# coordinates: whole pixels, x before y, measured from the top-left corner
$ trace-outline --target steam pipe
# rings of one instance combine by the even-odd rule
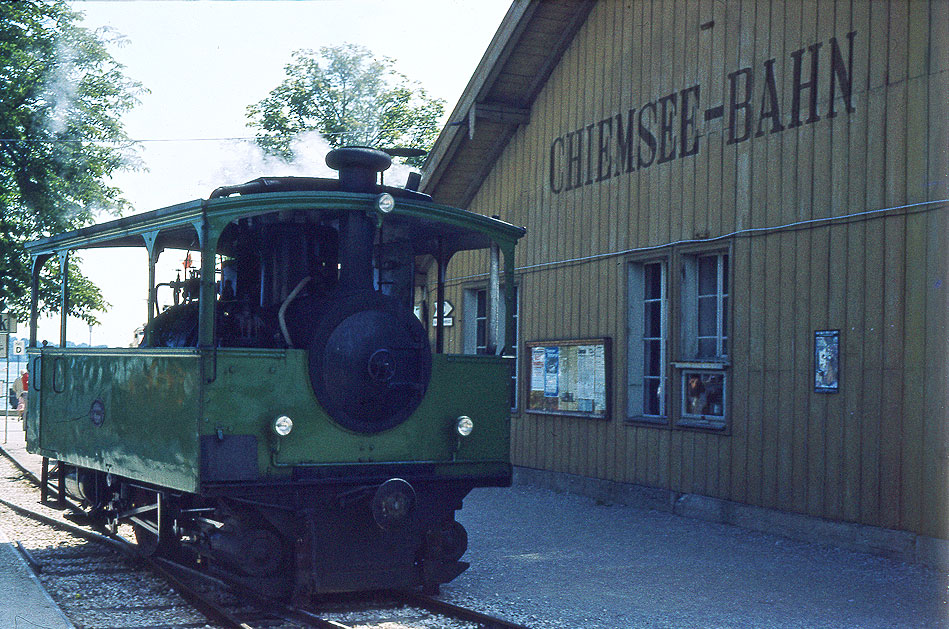
[[[372,248],[375,235],[375,225],[372,219],[364,213],[356,211],[348,213],[343,220],[341,228],[339,257],[340,263],[340,273],[339,280],[341,287],[347,290],[371,290],[373,286],[373,275]]]

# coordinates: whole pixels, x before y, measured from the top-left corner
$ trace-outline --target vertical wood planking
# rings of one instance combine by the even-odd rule
[[[940,2],[859,2],[848,0],[635,1],[598,3],[533,105],[531,123],[518,130],[476,200],[528,225],[531,245],[518,250],[518,265],[576,258],[745,229],[835,217],[932,198],[945,176],[945,112],[949,38]],[[947,500],[934,478],[945,478],[946,425],[937,404],[946,394],[945,291],[934,284],[933,273],[945,272],[945,210],[889,214],[736,237],[732,243],[732,299],[729,433],[725,436],[680,429],[627,425],[627,259],[616,257],[527,272],[521,279],[523,339],[609,336],[613,341],[611,422],[520,414],[514,419],[514,460],[560,471],[722,497],[830,518],[909,530],[945,531]],[[700,84],[699,155],[652,165],[555,195],[547,187],[550,139],[579,131],[585,144],[596,149],[596,123],[652,102],[661,116],[660,98]],[[795,51],[801,50],[803,81],[809,79],[812,48],[819,55],[817,121],[771,134],[767,120],[758,136],[765,60],[773,59],[782,123],[789,128]],[[824,396],[813,392],[813,332],[823,328],[841,329],[841,393]],[[753,71],[751,139],[728,145],[729,74],[743,68]],[[671,361],[677,360],[681,247],[656,252],[653,260],[669,254]],[[846,64],[853,30],[852,114],[831,67],[834,37]],[[837,82],[836,117],[829,118],[829,82]],[[706,122],[701,114],[720,103],[726,114]],[[809,116],[809,87],[800,94],[802,122]],[[460,344],[460,326],[450,334],[452,348]],[[597,167],[595,149],[583,167]],[[669,398],[674,418],[680,400]]]
[[[664,212],[660,242],[668,242],[688,237],[684,232],[693,221],[692,208],[683,204],[684,182],[684,159],[675,159],[664,165],[657,164],[661,158],[657,158],[656,168],[661,173],[663,197],[662,207],[677,208],[677,216],[673,218],[673,212]],[[683,46],[686,39],[691,39],[691,34],[685,30],[683,18],[687,11],[673,1],[666,0],[664,15],[663,42],[664,56],[663,65],[666,69],[666,80],[657,96],[665,98],[674,93],[683,85]],[[669,487],[681,491],[694,491],[696,471],[695,450],[695,434],[690,432],[677,431],[669,435]],[[663,110],[660,106],[660,119]]]
[[[653,57],[657,55],[656,50],[656,34],[661,27],[661,14],[656,6],[656,0],[645,0],[643,4],[641,45],[642,57],[640,82],[637,92],[637,102],[643,102],[650,99],[654,83]],[[660,459],[658,431],[642,428],[636,428],[639,450],[637,475],[641,483],[656,487],[659,482],[658,468]],[[650,236],[650,225],[652,221],[652,203],[655,198],[651,187],[652,177],[651,172],[640,168],[637,172],[639,209],[639,220],[637,226],[637,246],[641,247],[652,244]],[[658,18],[660,25],[655,24]]]
[[[777,427],[775,435],[776,478],[775,503],[782,509],[792,509],[794,458],[794,426],[799,415],[794,401],[800,394],[795,378],[793,331],[797,323],[795,308],[795,284],[796,264],[793,234],[781,234],[776,237],[779,258],[777,280],[779,285],[777,300],[779,311],[776,317],[778,329],[769,333],[775,335],[777,360],[775,379],[779,382],[775,412]],[[793,186],[786,183],[785,170],[788,159],[785,153],[796,150],[795,136],[787,134],[768,135],[769,149],[778,149],[776,153],[769,150],[769,184],[767,225],[780,225],[784,217],[793,211]],[[786,60],[786,30],[788,11],[787,3],[774,1],[771,10],[769,59],[774,59],[775,68],[784,77]],[[764,126],[759,131],[766,132]]]
[[[612,411],[610,421],[599,427],[601,445],[599,464],[599,478],[615,479],[621,475],[621,468],[617,459],[620,446],[622,419],[617,409],[625,408],[620,399],[624,392],[625,370],[614,368],[607,376],[612,379],[608,384],[609,405]],[[616,67],[621,63],[621,52],[623,48],[623,21],[624,5],[610,4],[604,20],[604,59],[601,79],[604,92],[610,95],[606,102],[601,120],[621,108],[620,96],[612,91],[620,82]],[[623,286],[615,272],[615,267],[622,260],[611,260],[603,264],[605,273],[598,273],[598,315],[605,323],[602,329],[613,341],[613,355],[618,357],[620,350],[620,341],[625,338],[617,328],[616,319],[617,293],[623,292]],[[616,218],[620,210],[617,202],[618,190],[617,186],[607,186],[602,192],[602,201],[605,205],[605,218],[601,210],[599,224],[600,234],[598,251],[616,251]]]
[[[617,470],[616,479],[630,484],[635,479],[636,447],[636,431],[626,426],[624,422],[627,405],[626,399],[627,395],[625,380],[627,325],[626,308],[627,301],[626,290],[627,274],[625,259],[621,259],[622,264],[619,271],[617,298],[615,302],[617,317],[617,335],[615,340],[616,356],[622,350],[622,358],[614,363],[618,381],[622,387],[621,400],[615,407],[614,422],[617,434]],[[640,47],[633,44],[638,40],[639,17],[642,9],[639,2],[625,6],[618,6],[617,10],[622,16],[621,47],[614,77],[620,87],[617,111],[622,116],[631,107],[635,97],[640,65]],[[638,213],[638,208],[631,190],[636,178],[631,176],[616,185],[615,250],[625,250],[632,246],[631,232]]]
[[[671,0],[658,0],[654,5],[652,38],[653,44],[660,52],[652,56],[653,67],[651,87],[644,90],[644,96],[649,99],[654,99],[672,90],[672,78],[668,70],[671,66],[672,46],[667,44],[674,36],[674,16],[675,8]],[[669,241],[669,218],[663,215],[662,207],[668,207],[670,196],[668,175],[658,165],[658,154],[650,170],[650,243],[654,245]],[[657,457],[654,475],[656,486],[668,489],[672,489],[672,447],[673,435],[668,431],[654,431],[656,435],[656,451]]]
[[[732,449],[730,482],[732,499],[744,502],[748,500],[748,445],[749,431],[748,408],[748,362],[739,360],[742,351],[747,352],[748,326],[748,302],[744,301],[741,306],[733,308],[735,338],[739,343],[733,345],[735,367],[732,371],[733,387]],[[740,5],[736,3],[717,3],[714,29],[720,41],[712,77],[713,95],[720,98],[709,102],[720,102],[727,106],[729,95],[727,74],[740,65],[739,57],[741,18]],[[720,159],[721,165],[717,178],[720,182],[718,207],[709,212],[709,230],[711,235],[718,235],[735,230],[736,184],[736,148],[726,144],[725,117],[711,124],[720,131],[716,142],[721,152],[710,154],[709,159]],[[747,264],[748,241],[739,238],[734,244],[733,257],[733,288],[737,303],[749,293],[749,276]]]
[[[894,246],[889,243],[904,243],[906,234],[906,217],[897,214],[885,218],[884,253],[884,291],[883,380],[885,389],[882,418],[901,418],[896,421],[884,421],[881,436],[881,492],[882,496],[881,519],[884,526],[896,527],[902,524],[904,463],[902,459],[903,437],[903,389],[902,385],[905,293],[904,252],[902,246]],[[906,69],[905,44],[893,38],[906,38],[906,7],[901,3],[888,3],[886,73],[883,79],[886,97],[885,132],[884,207],[902,206],[905,196],[905,152],[906,130],[906,86],[904,81]]]
[[[854,223],[845,225],[847,258],[845,293],[831,298],[840,301],[845,312],[843,317],[841,346],[843,377],[850,383],[844,390],[844,431],[841,453],[842,476],[840,489],[841,493],[842,517],[850,521],[859,521],[860,511],[861,448],[864,389],[863,324],[866,305],[863,291],[866,261],[865,253],[864,223]],[[865,188],[865,129],[866,112],[858,95],[855,99],[857,111],[847,116],[845,103],[840,103],[842,111],[834,121],[834,156],[841,155],[846,164],[834,164],[835,198],[834,214],[838,215],[854,213],[863,207],[862,200],[857,197]],[[842,35],[853,30],[859,22],[848,3],[838,0],[835,33]],[[856,76],[852,77],[854,92],[860,93],[859,80]],[[838,180],[846,186],[846,193],[836,191]]]
[[[718,120],[711,123],[703,123],[707,150],[705,156],[708,192],[707,206],[696,209],[700,213],[696,223],[713,238],[724,233],[722,218],[727,204],[730,208],[733,202],[732,181],[728,176],[734,172],[725,170],[725,150],[722,121]],[[707,21],[713,22],[708,35],[711,57],[708,61],[709,73],[707,79],[708,103],[726,103],[726,63],[730,68],[731,62],[726,53],[731,30],[727,25],[728,13],[727,4],[713,0],[710,4]],[[744,497],[745,477],[744,471],[746,432],[737,410],[734,406],[731,424],[731,437],[722,441],[727,444],[719,448],[719,482],[722,487],[722,497],[734,497],[736,487],[741,488],[740,493]],[[737,388],[738,380],[733,372],[731,403],[735,403],[743,393]],[[730,331],[737,329],[734,320]],[[738,312],[738,307],[733,306],[732,313]],[[733,341],[733,352],[737,349]]]
[[[927,287],[927,216],[913,213],[906,218],[906,282],[904,364],[903,380],[904,384],[904,436],[902,457],[905,462],[902,489],[904,495],[902,525],[912,530],[921,530],[924,526],[924,512],[928,510],[925,502],[924,473],[926,466],[925,428],[927,313],[926,303]],[[928,179],[926,166],[929,150],[928,80],[923,74],[928,47],[929,27],[928,7],[921,3],[912,3],[907,7],[906,26],[907,127],[905,176],[906,180],[905,202],[914,203],[926,200]],[[945,100],[940,105],[945,116]]]
[[[782,381],[781,366],[786,363],[781,351],[781,318],[782,294],[781,235],[771,235],[763,238],[765,282],[761,302],[764,306],[760,311],[763,349],[762,371],[758,377],[763,397],[760,414],[761,438],[760,474],[762,478],[761,491],[761,504],[772,507],[777,506],[779,489],[779,469],[782,453],[778,436],[781,423],[787,412],[781,404],[781,386],[774,386]],[[752,226],[779,225],[781,207],[781,191],[784,175],[774,164],[780,164],[783,147],[783,135],[766,133],[765,127],[759,130],[763,133],[759,138],[757,126],[753,124],[751,129],[756,147],[753,158],[761,175],[754,178],[755,185],[762,190],[753,209]],[[756,30],[758,42],[756,48],[755,68],[762,66],[766,60],[783,56],[783,3],[770,2],[759,5]]]
[[[617,26],[617,7],[608,3],[602,10],[603,15],[600,21],[600,67],[597,73],[600,92],[605,95],[597,120],[603,120],[619,107],[612,88],[615,83],[613,71],[616,48],[614,30]],[[612,330],[611,317],[613,294],[619,287],[609,272],[610,261],[600,261],[592,266],[594,299],[596,306],[596,325],[589,335],[617,337]],[[609,422],[598,422],[596,428],[596,444],[595,473],[597,478],[615,478],[615,418],[611,417]],[[609,251],[612,216],[615,212],[613,187],[594,184],[598,188],[600,212],[591,211],[597,236],[595,248],[589,253]],[[608,375],[614,379],[608,386],[608,393],[612,398],[608,403],[612,410],[616,408],[616,395],[619,390],[616,369]],[[595,158],[595,170],[599,166]]]
[[[592,180],[591,148],[595,145],[589,129],[599,117],[602,106],[599,98],[591,99],[591,95],[600,94],[596,80],[601,16],[604,6],[598,3],[589,16],[581,34],[578,96],[579,112],[577,126],[586,125],[584,132],[584,144],[587,148],[584,169],[587,173],[586,181]],[[569,267],[571,278],[570,290],[571,320],[567,335],[572,338],[580,338],[586,335],[587,324],[594,315],[595,302],[591,300],[590,273],[591,263]],[[595,245],[592,241],[596,233],[593,222],[598,212],[590,211],[598,206],[599,186],[585,185],[580,191],[580,205],[574,209],[575,223],[573,258],[586,256]],[[573,456],[572,460],[574,473],[586,476],[591,476],[590,461],[596,446],[596,437],[592,426],[584,425],[583,420],[574,418],[570,422],[571,439]]]
[[[922,502],[925,507],[919,532],[926,536],[946,538],[949,534],[949,501],[945,489],[949,484],[949,468],[946,464],[946,458],[949,453],[949,428],[945,419],[946,411],[949,406],[949,392],[947,372],[949,361],[949,301],[945,278],[949,277],[949,219],[949,206],[943,204],[940,208],[927,213],[927,267],[933,270],[926,284],[926,337],[924,414],[925,420],[923,436],[923,475],[926,480]],[[942,82],[940,90],[932,92],[936,98],[931,101],[932,105],[949,102],[949,88],[944,74],[939,78]],[[949,142],[944,120],[934,125],[943,127],[931,137],[942,140],[944,148]]]
[[[882,476],[891,472],[894,462],[883,457],[880,446],[893,438],[892,422],[884,420],[884,396],[889,401],[893,395],[884,376],[884,310],[886,285],[884,220],[880,219],[866,223],[866,276],[864,291],[866,305],[864,326],[865,386],[864,402],[867,410],[862,423],[861,452],[864,462],[861,473],[861,513],[864,522],[880,522],[884,488]],[[864,98],[866,110],[866,170],[864,208],[885,208],[886,146],[886,60],[889,7],[887,3],[874,3],[862,7],[867,25],[865,38],[857,37],[855,43],[860,54],[855,55],[855,73],[866,89]]]
[[[925,371],[926,341],[926,276],[927,216],[923,214],[912,214],[906,218],[904,342],[902,354],[903,366],[903,428],[901,457],[903,461],[901,484],[901,526],[918,531],[922,525],[923,511],[926,507],[923,502],[924,434],[925,384],[927,379]]]
[[[640,0],[633,8],[632,19],[633,23],[632,44],[635,50],[632,65],[629,108],[641,102],[643,87],[648,81],[648,56],[652,47],[643,44],[649,42],[651,7],[649,0]],[[648,446],[647,431],[641,427],[631,426],[627,432],[627,467],[631,468],[627,477],[632,482],[646,485],[648,478],[648,469],[650,457]],[[635,213],[629,225],[629,244],[631,248],[642,246],[644,241],[642,235],[642,223],[648,221],[647,202],[644,193],[645,180],[641,169],[631,175],[627,189],[630,195],[630,203]]]
[[[581,60],[584,53],[583,38],[588,32],[589,26],[584,25],[566,54],[566,121],[565,130],[578,130],[582,124],[581,117],[583,82],[584,74],[581,67]],[[555,244],[556,256],[553,260],[562,260],[575,257],[579,210],[582,206],[582,194],[574,192],[564,199]],[[556,285],[556,298],[551,303],[555,304],[553,320],[547,339],[571,335],[572,319],[571,298],[574,292],[567,286],[568,274],[567,267],[558,267],[554,273]],[[555,451],[557,471],[576,473],[577,460],[576,445],[572,438],[568,417],[551,417],[556,430]]]
[[[822,263],[817,272],[821,277],[816,283],[813,275],[814,290],[821,298],[821,310],[817,313],[822,321],[813,328],[838,329],[844,335],[845,313],[843,297],[845,292],[847,263],[846,226],[831,224],[826,229],[816,228],[815,248],[824,249]],[[834,120],[826,116],[828,96],[821,92],[819,80],[817,106],[821,121],[815,124],[814,179],[812,193],[813,217],[834,217],[838,207],[845,205],[846,193],[845,181],[842,187],[833,177],[842,163],[846,165],[846,154],[837,151],[841,141],[834,136]],[[820,512],[823,517],[838,519],[841,513],[840,501],[842,472],[841,457],[845,419],[843,412],[843,395],[821,395],[819,405],[823,406],[822,452],[823,466],[823,505]],[[823,43],[820,52],[829,55],[828,43],[835,31],[835,6],[831,1],[819,4],[816,40]],[[840,349],[846,349],[842,337]]]
[[[538,226],[541,239],[538,245],[542,255],[533,263],[537,264],[558,259],[556,230],[561,221],[561,214],[564,202],[559,195],[554,195],[545,187],[543,196],[549,200],[544,207],[547,211],[546,215],[538,216]],[[551,339],[550,318],[555,315],[545,308],[543,304],[550,303],[545,298],[551,282],[556,279],[554,270],[537,271],[531,276],[535,283],[535,300],[532,304],[537,323],[532,339]],[[536,458],[542,468],[552,470],[557,469],[556,452],[556,424],[550,417],[534,415],[533,420],[535,426],[536,440],[541,454]],[[559,94],[551,92],[549,97],[550,119],[546,124],[547,128],[546,138],[557,137],[569,129],[569,122]],[[567,84],[569,68],[566,54],[556,70],[557,85]]]
[[[949,498],[944,490],[949,484],[949,467],[945,462],[949,449],[949,429],[945,417],[949,404],[949,389],[947,385],[949,366],[949,287],[946,280],[949,274],[949,207],[944,203],[932,207],[927,217],[929,222],[927,247],[928,265],[932,270],[927,286],[926,422],[927,465],[924,476],[929,480],[926,502],[929,506],[922,533],[934,537],[949,537]],[[930,30],[929,53],[930,72],[928,97],[930,130],[927,187],[928,200],[932,201],[949,198],[949,153],[944,148],[949,145],[949,126],[944,108],[949,99],[949,22],[945,17],[942,5],[930,3]]]
[[[642,4],[640,48],[641,52],[641,72],[638,85],[634,91],[637,104],[651,100],[659,79],[657,69],[659,65],[658,48],[660,39],[662,12],[657,0],[645,0]],[[636,472],[637,482],[658,488],[660,481],[659,466],[664,457],[660,452],[658,431],[647,428],[635,427],[637,450],[637,467]],[[653,175],[651,170],[639,168],[636,173],[638,206],[639,210],[636,228],[636,246],[641,247],[652,244],[651,225],[655,222],[653,208],[658,206],[658,197],[653,188]]]
[[[770,449],[765,441],[765,425],[770,419],[766,406],[766,390],[763,383],[766,368],[765,325],[765,305],[767,278],[766,256],[768,251],[769,238],[749,238],[748,257],[738,259],[736,263],[749,265],[749,279],[746,307],[748,311],[748,345],[745,374],[748,399],[746,414],[747,448],[746,474],[749,500],[757,504],[762,504],[765,483],[770,485],[773,474],[770,467],[773,457],[764,454]],[[741,230],[762,225],[767,211],[767,139],[756,140],[750,139],[734,145],[736,166],[735,183],[735,205],[731,230]],[[756,46],[768,44],[757,30],[759,13],[758,3],[751,0],[744,0],[741,6],[737,69],[754,68],[758,54]],[[746,121],[736,114],[736,137],[742,137]],[[763,21],[770,10],[766,3],[761,3],[760,12]],[[736,93],[741,95],[743,87],[736,87]],[[750,108],[744,116],[752,117]],[[763,469],[767,457],[768,469]]]

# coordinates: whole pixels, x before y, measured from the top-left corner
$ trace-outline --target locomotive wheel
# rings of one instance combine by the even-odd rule
[[[446,558],[451,561],[458,561],[463,556],[467,549],[468,545],[468,537],[466,529],[458,522],[453,520],[443,528],[442,535],[443,535],[442,550]]]
[[[314,334],[309,351],[311,384],[318,399],[332,418],[346,428],[363,433],[375,433],[397,426],[407,419],[423,400],[431,375],[432,357],[427,335],[421,323],[412,312],[392,298],[373,291],[361,291],[340,297],[322,318]]]

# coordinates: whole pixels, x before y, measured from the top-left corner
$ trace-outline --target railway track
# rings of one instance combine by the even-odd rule
[[[136,545],[126,540],[127,529],[110,536],[94,530],[68,509],[61,511],[35,501],[39,480],[3,451],[5,457],[0,464],[0,505],[16,516],[3,519],[12,526],[11,537],[53,597],[78,627],[195,629],[199,628],[278,629],[309,627],[336,629],[370,629],[375,627],[467,629],[527,629],[523,626],[413,592],[387,592],[325,599],[311,608],[295,607],[259,597],[195,569],[163,559],[143,556]]]

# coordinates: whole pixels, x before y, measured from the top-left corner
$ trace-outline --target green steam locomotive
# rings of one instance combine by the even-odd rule
[[[454,519],[464,497],[475,487],[511,484],[509,379],[513,365],[513,252],[525,229],[486,216],[434,203],[413,177],[404,188],[381,185],[379,176],[392,162],[387,152],[351,146],[331,151],[326,159],[339,178],[264,178],[215,190],[210,197],[112,221],[32,242],[33,286],[30,349],[30,401],[26,422],[28,449],[55,462],[66,491],[105,524],[132,523],[139,544],[149,552],[187,555],[260,591],[300,598],[333,592],[402,587],[436,590],[465,570],[466,530]],[[148,254],[148,285],[128,293],[149,303],[140,345],[130,348],[65,348],[65,320],[59,347],[37,345],[38,276],[50,259],[67,265],[70,251],[104,247],[134,247]],[[495,351],[485,355],[445,354],[443,304],[448,262],[457,253],[485,249],[497,340]],[[158,255],[166,249],[200,257],[200,269],[164,283],[156,278]],[[173,295],[173,304],[159,312],[158,292]]]

